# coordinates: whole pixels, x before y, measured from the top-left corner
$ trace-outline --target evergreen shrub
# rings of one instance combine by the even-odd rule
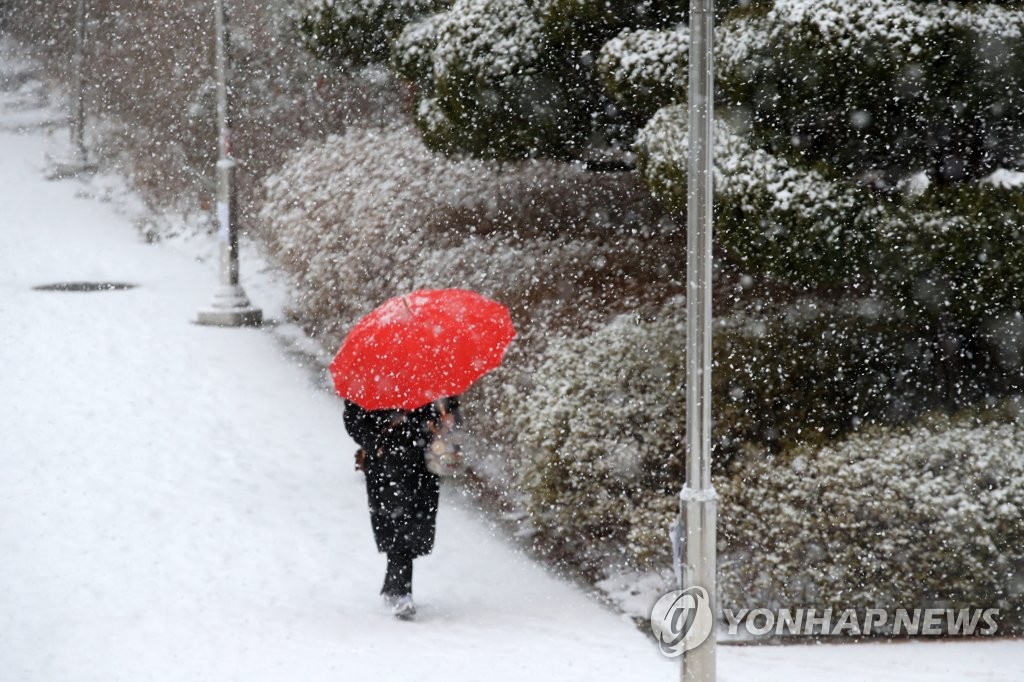
[[[1024,187],[1001,187],[986,181],[953,185],[930,184],[920,194],[880,195],[865,186],[831,178],[814,167],[792,163],[750,143],[726,122],[716,126],[715,187],[715,237],[731,258],[748,271],[813,292],[873,292],[920,324],[940,323],[968,334],[991,319],[1024,313],[1024,302],[1018,294],[1024,286]],[[687,188],[686,161],[689,141],[683,105],[661,108],[640,133],[636,147],[639,172],[657,197],[678,214],[684,214]]]
[[[581,159],[604,162],[609,155],[619,155],[628,147],[643,117],[622,108],[606,92],[596,68],[601,47],[624,28],[663,29],[678,23],[682,14],[677,3],[666,2],[546,0],[532,4],[509,0],[456,0],[449,10],[409,24],[393,44],[392,62],[399,74],[415,83],[413,106],[418,126],[429,147],[451,155],[465,154],[482,158],[513,160],[529,158]]]
[[[754,145],[723,121],[715,127],[715,238],[742,267],[762,275],[810,289],[844,286],[866,276],[869,241],[867,221],[874,200],[865,190],[831,180],[816,170],[793,164]],[[686,163],[689,141],[685,105],[674,105],[659,110],[641,131],[636,143],[638,171],[658,198],[679,215],[685,215],[687,186]]]
[[[406,24],[419,17],[444,9],[450,2],[443,0],[306,0],[289,10],[291,20],[302,39],[304,47],[319,58],[342,68],[357,68],[368,64],[385,62],[390,54],[391,43]]]
[[[610,94],[621,104],[643,118],[650,118],[658,109],[686,98],[689,39],[689,29],[684,24],[668,29],[626,29],[602,46],[598,60],[598,69]]]
[[[954,417],[932,416],[909,428],[885,431],[870,429],[823,448],[799,447],[783,459],[769,456],[748,458],[742,470],[716,484],[722,499],[720,542],[722,549],[720,582],[723,608],[800,607],[841,610],[849,608],[1000,608],[1000,632],[1019,631],[1024,624],[1024,433],[1020,401],[1009,401],[992,410],[966,410]]]
[[[893,185],[908,174],[924,170],[940,185],[979,179],[996,168],[1021,164],[1024,151],[1024,29],[1024,8],[985,2],[957,5],[946,3],[907,3],[896,0],[777,0],[771,8],[744,13],[742,21],[726,28],[728,46],[742,45],[743,51],[726,50],[716,75],[726,103],[747,109],[756,139],[778,153],[824,163],[837,175]]]
[[[673,515],[673,497],[681,484],[685,409],[684,378],[685,317],[681,301],[670,301],[657,314],[647,317],[623,316],[588,334],[560,338],[548,344],[517,424],[517,448],[533,459],[517,470],[516,484],[529,502],[535,545],[554,558],[598,573],[609,556],[618,568],[641,569],[667,565],[665,530]],[[866,299],[828,305],[809,297],[784,305],[769,305],[758,311],[735,311],[716,320],[714,331],[712,390],[715,471],[743,471],[753,453],[787,453],[798,447],[819,447],[871,425],[904,423],[936,407],[984,400],[992,377],[964,361],[954,372],[944,351],[944,339],[933,329],[914,326],[876,300]]]
[[[993,319],[1024,312],[1021,294],[1024,289],[1024,187],[1002,188],[985,182],[951,187],[931,187],[921,196],[909,200],[882,215],[874,231],[879,271],[884,281],[884,287],[900,305],[925,317],[936,320],[954,320],[963,325],[977,327]]]

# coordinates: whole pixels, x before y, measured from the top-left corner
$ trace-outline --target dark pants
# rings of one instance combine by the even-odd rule
[[[400,559],[404,557],[412,558],[430,553],[434,545],[436,519],[439,497],[439,478],[425,469],[422,449],[394,452],[368,459],[365,470],[365,477],[371,526],[378,551]]]
[[[387,555],[387,569],[381,593],[387,596],[397,597],[411,594],[412,586],[413,558],[404,552],[392,552]]]

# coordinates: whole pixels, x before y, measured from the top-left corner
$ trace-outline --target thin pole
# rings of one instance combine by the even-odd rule
[[[47,177],[53,180],[65,179],[95,172],[98,168],[97,164],[89,162],[87,149],[85,143],[85,56],[87,37],[87,7],[86,0],[77,0],[74,19],[74,43],[71,57],[73,72],[72,92],[70,98],[69,125],[69,141],[72,148],[67,159],[55,161]]]
[[[240,284],[238,227],[237,222],[236,162],[233,156],[230,91],[227,83],[230,41],[224,0],[215,0],[216,64],[218,136],[217,187],[217,200],[218,238],[220,245],[220,285],[210,309],[199,312],[197,321],[201,324],[224,326],[236,326],[259,325],[262,321],[262,312],[252,306]]]
[[[718,497],[711,483],[711,319],[713,184],[713,0],[690,0],[690,26],[688,112],[689,147],[688,152],[687,261],[687,339],[686,414],[687,480],[680,494],[680,512],[684,521],[685,565],[682,570],[683,588],[700,587],[707,591],[713,621],[711,635],[701,644],[682,655],[681,679],[691,682],[712,682],[716,676],[717,574],[716,530]]]
[[[73,60],[75,69],[76,89],[72,130],[72,142],[78,154],[78,163],[84,167],[87,163],[87,153],[84,142],[84,98],[84,52],[86,25],[86,15],[85,0],[77,0],[75,50]]]
[[[227,84],[227,68],[229,36],[223,0],[215,0],[216,61],[218,140],[217,183],[217,206],[221,231],[226,233],[221,240],[226,248],[221,251],[224,256],[221,270],[222,284],[231,286],[239,284],[237,225],[237,196],[235,190],[236,163],[233,157],[230,102],[230,95]]]

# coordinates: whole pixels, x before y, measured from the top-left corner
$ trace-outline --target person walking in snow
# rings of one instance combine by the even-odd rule
[[[434,440],[458,424],[458,398],[448,397],[413,410],[366,410],[350,400],[345,400],[344,422],[347,431],[360,448],[356,456],[356,469],[364,471],[371,525],[378,551],[387,555],[387,568],[381,593],[391,606],[396,617],[406,619],[416,615],[412,595],[413,559],[433,551],[439,496],[439,477],[427,467],[427,452]]]

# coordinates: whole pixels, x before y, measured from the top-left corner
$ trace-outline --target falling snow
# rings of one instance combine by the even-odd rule
[[[289,284],[279,335],[322,365],[357,318],[387,298],[420,288],[468,287],[508,305],[518,332],[502,366],[464,396],[470,478],[459,487],[491,529],[533,560],[578,581],[642,627],[655,598],[674,584],[667,528],[676,515],[684,470],[689,28],[684,6],[665,0],[606,3],[587,0],[309,0],[267,3],[230,1],[234,67],[230,69],[239,208],[245,238]],[[715,38],[713,474],[720,493],[720,604],[737,608],[967,605],[1002,609],[1002,632],[1024,632],[1024,447],[1020,409],[1024,372],[1024,14],[1020,3],[887,0],[723,0],[717,9]],[[88,4],[82,86],[87,152],[105,172],[131,183],[124,200],[137,202],[134,230],[146,241],[209,240],[216,234],[216,107],[209,2],[161,4],[113,1]],[[13,0],[2,9],[5,126],[57,138],[77,100],[74,5]]]

